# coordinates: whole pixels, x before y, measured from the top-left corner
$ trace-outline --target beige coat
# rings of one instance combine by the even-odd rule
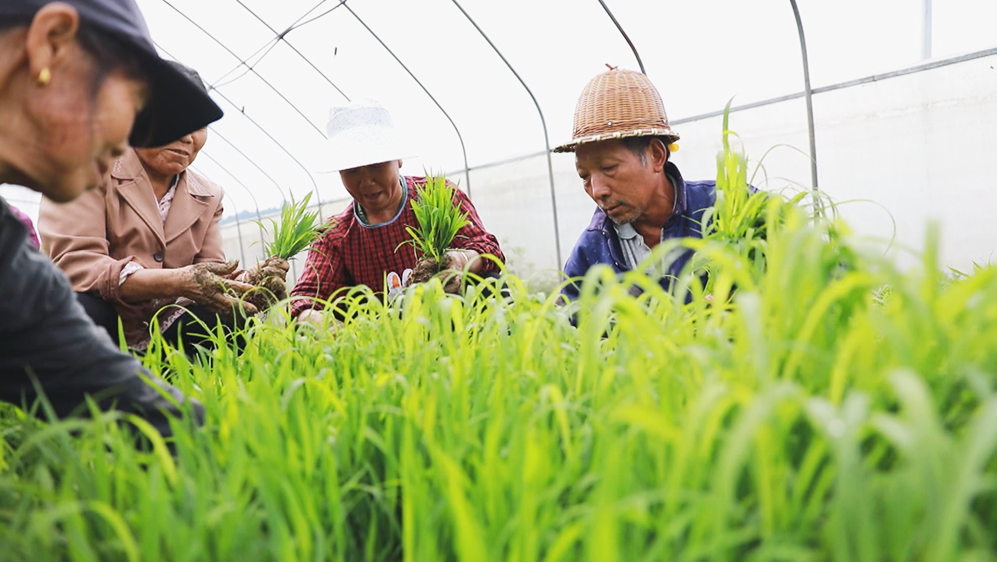
[[[124,265],[133,261],[148,269],[177,268],[200,262],[224,261],[219,223],[222,213],[223,192],[220,186],[188,170],[181,174],[165,225],[161,218],[152,185],[135,152],[131,150],[115,161],[102,187],[85,193],[70,203],[58,204],[44,197],[41,202],[38,226],[43,249],[69,278],[75,291],[96,294],[114,305],[121,317],[128,343],[133,345],[148,335],[148,323],[159,308],[170,303],[157,301],[127,303],[121,300],[119,277]]]

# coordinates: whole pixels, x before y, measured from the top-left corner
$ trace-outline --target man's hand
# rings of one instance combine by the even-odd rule
[[[238,306],[242,307],[247,315],[252,315],[258,312],[257,308],[251,304],[240,300],[241,295],[252,289],[253,285],[225,278],[236,270],[239,261],[234,260],[226,263],[209,262],[190,265],[179,269],[181,291],[184,296],[224,317],[231,317]]]

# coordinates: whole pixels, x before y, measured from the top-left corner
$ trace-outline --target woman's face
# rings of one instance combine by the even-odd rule
[[[346,189],[356,202],[360,204],[372,222],[384,222],[379,219],[388,220],[395,214],[401,202],[402,194],[399,175],[399,170],[402,164],[400,159],[386,162],[349,169],[340,171],[342,181]]]
[[[198,153],[205,143],[207,136],[207,129],[203,128],[162,147],[141,149],[135,149],[146,170],[152,174],[172,177],[184,171],[189,165],[193,163]]]
[[[136,115],[145,102],[147,88],[144,82],[129,77],[120,71],[112,71],[95,87],[94,78],[98,73],[95,61],[76,44],[69,47],[77,51],[70,54],[63,63],[51,70],[51,80],[47,85],[37,86],[33,96],[26,102],[29,107],[28,116],[36,123],[32,167],[28,174],[37,189],[53,200],[62,202],[72,200],[86,190],[98,186],[114,159],[123,154]]]

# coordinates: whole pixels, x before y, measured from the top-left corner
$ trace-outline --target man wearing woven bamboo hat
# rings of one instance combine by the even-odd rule
[[[700,226],[703,212],[714,204],[715,181],[686,182],[670,158],[679,137],[670,127],[659,93],[645,75],[628,70],[612,69],[593,78],[585,87],[576,106],[572,141],[556,148],[553,152],[574,152],[577,170],[586,192],[598,206],[589,225],[579,238],[564,267],[565,276],[576,280],[595,264],[608,264],[618,273],[634,269],[663,240],[685,237],[702,237]],[[689,259],[691,252],[686,252],[669,263],[660,280],[667,289]],[[577,298],[580,288],[577,282],[566,286],[562,293],[571,300]]]

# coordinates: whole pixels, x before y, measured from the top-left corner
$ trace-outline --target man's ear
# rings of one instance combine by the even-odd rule
[[[663,142],[660,138],[653,138],[648,146],[648,150],[649,162],[654,172],[663,172],[665,164],[667,163],[669,154],[667,149]]]
[[[35,15],[27,33],[26,46],[31,76],[38,77],[45,68],[54,74],[61,64],[65,62],[76,39],[79,28],[79,14],[73,6],[58,1],[43,6]]]
[[[400,158],[397,162],[398,162],[398,167],[399,169],[402,168],[403,162]]]

